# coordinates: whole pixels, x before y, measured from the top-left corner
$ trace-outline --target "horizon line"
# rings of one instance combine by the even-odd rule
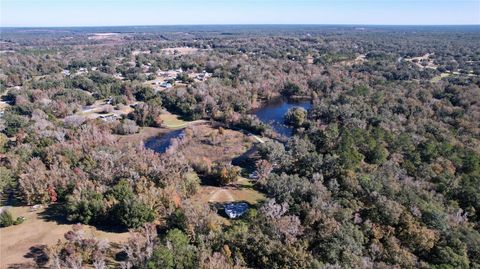
[[[480,28],[480,23],[476,24],[359,24],[337,23],[328,23],[324,24],[320,23],[316,24],[296,23],[260,23],[262,24],[254,23],[237,23],[215,24],[201,23],[199,24],[145,24],[115,25],[68,25],[62,26],[58,25],[54,26],[4,26],[0,25],[0,28],[87,28],[116,27],[154,27],[177,26],[434,26],[432,27],[439,26],[479,26]]]

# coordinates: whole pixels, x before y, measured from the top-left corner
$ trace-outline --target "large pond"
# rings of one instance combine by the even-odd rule
[[[284,116],[289,109],[295,107],[302,107],[308,110],[311,108],[311,102],[308,100],[298,100],[276,99],[253,111],[253,114],[257,116],[262,122],[269,125],[278,133],[283,136],[291,137],[293,133],[293,128],[289,127],[284,124]],[[172,131],[161,136],[157,136],[149,138],[144,143],[145,147],[153,150],[159,153],[165,153],[170,146],[172,139],[180,137],[184,134],[182,129]]]
[[[148,138],[144,143],[145,147],[159,153],[164,153],[170,147],[172,139],[183,136],[183,129],[178,129],[180,130],[175,130],[165,134],[161,136],[157,136]]]
[[[260,108],[254,110],[254,114],[264,123],[270,125],[273,129],[275,131],[281,135],[288,137],[291,137],[293,133],[293,128],[289,127],[284,124],[284,116],[289,109],[295,107],[302,107],[307,110],[311,108],[311,100],[296,100],[280,99],[276,99],[276,100],[269,102]]]

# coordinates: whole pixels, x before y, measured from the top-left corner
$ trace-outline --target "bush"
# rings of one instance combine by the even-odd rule
[[[5,134],[1,133],[0,134],[0,153],[5,153],[6,151],[6,147],[8,143],[8,138]]]
[[[15,222],[12,215],[8,210],[4,210],[0,215],[0,227],[7,227],[15,224]]]
[[[268,127],[255,116],[249,115],[242,115],[239,122],[237,123],[238,127],[246,130],[251,132],[255,134],[261,134],[265,132],[267,128]]]
[[[292,126],[296,128],[301,127],[304,123],[307,117],[307,112],[304,108],[300,107],[295,107],[288,110],[284,117],[284,121],[286,125]]]
[[[230,164],[217,164],[214,169],[213,174],[215,178],[215,179],[219,185],[226,185],[228,184],[236,181],[238,176],[240,172],[239,168]]]
[[[126,119],[121,123],[120,123],[116,126],[115,131],[118,134],[123,135],[134,134],[138,132],[139,128],[137,124],[132,120]]]
[[[13,176],[12,171],[7,168],[3,166],[0,166],[0,197],[4,195],[8,189],[8,188],[12,186],[13,182]]]
[[[23,217],[17,217],[13,224],[16,225],[22,224],[25,220],[25,218]]]
[[[191,173],[187,173],[185,176],[185,178],[182,182],[182,188],[183,192],[187,194],[187,195],[191,195],[195,194],[198,190],[200,185],[200,179],[197,174],[198,173],[192,172]]]

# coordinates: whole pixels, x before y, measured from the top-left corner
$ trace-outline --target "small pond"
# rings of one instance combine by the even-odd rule
[[[293,128],[289,127],[284,124],[284,116],[289,109],[295,107],[302,107],[307,110],[311,108],[311,100],[294,100],[282,99],[280,98],[267,103],[263,106],[253,111],[253,114],[257,116],[263,123],[268,124],[279,134],[290,138],[293,134]]]
[[[175,130],[160,136],[151,137],[147,139],[144,143],[145,147],[149,149],[151,149],[158,153],[164,153],[170,147],[172,139],[181,137],[184,134],[183,129],[178,129],[180,130]]]

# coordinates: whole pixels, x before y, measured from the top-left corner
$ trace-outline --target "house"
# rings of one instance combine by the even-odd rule
[[[167,82],[163,82],[159,85],[164,88],[170,88],[174,86],[170,83],[168,82]]]
[[[107,122],[111,122],[115,121],[121,117],[115,114],[108,114],[106,115],[100,115],[99,117],[102,121]]]
[[[124,78],[121,73],[117,73],[113,75],[114,77],[118,79],[123,80]]]
[[[88,72],[88,70],[87,69],[82,67],[83,68],[78,68],[80,69],[76,72],[76,76],[77,75],[87,74]]]
[[[212,74],[205,71],[204,71],[201,73],[197,74],[196,79],[200,80],[201,81],[202,81],[212,76]]]

